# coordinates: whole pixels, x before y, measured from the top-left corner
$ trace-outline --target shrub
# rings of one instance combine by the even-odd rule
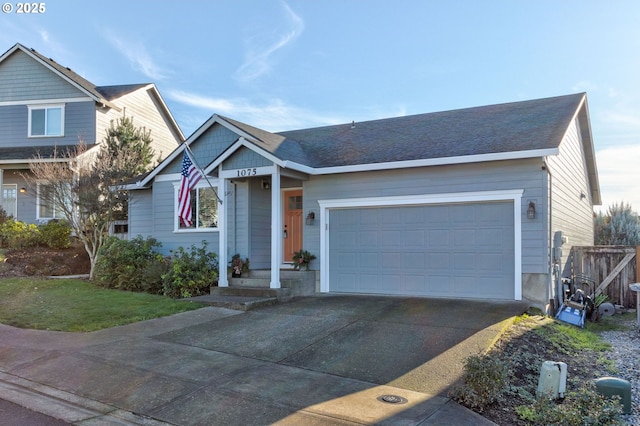
[[[489,405],[499,400],[508,385],[509,373],[509,368],[508,363],[502,360],[497,355],[486,355],[482,356],[471,356],[466,359],[465,364],[465,375],[464,384],[454,388],[451,393],[451,397],[458,402],[476,411],[481,412]]]
[[[37,246],[40,238],[40,232],[38,227],[33,224],[27,224],[10,218],[0,225],[0,239],[3,246],[13,249],[17,249]]]
[[[4,209],[0,207],[0,224],[2,224],[13,217],[13,216],[8,214]]]
[[[568,392],[564,400],[560,403],[545,397],[540,397],[535,400],[532,405],[519,406],[515,409],[520,418],[536,425],[562,425],[571,426],[594,425],[619,425],[623,424],[619,418],[622,413],[622,408],[619,397],[613,398],[606,398],[598,393],[592,383],[576,391]]]
[[[110,238],[101,249],[94,271],[94,278],[98,285],[109,288],[138,292],[145,292],[153,294],[163,294],[163,284],[162,275],[166,272],[167,263],[164,257],[155,250],[162,246],[155,238],[144,239],[139,236],[130,240],[122,240],[114,237]]]
[[[72,230],[68,223],[63,220],[52,220],[47,223],[39,226],[40,238],[41,243],[51,248],[57,249],[68,248],[71,244],[71,240],[70,238]]]
[[[211,285],[218,277],[218,264],[217,255],[214,253],[207,252],[207,242],[203,240],[202,247],[198,248],[193,244],[188,251],[181,247],[174,251],[173,250],[168,272],[163,275],[164,287],[164,295],[174,298],[184,298],[208,294]]]

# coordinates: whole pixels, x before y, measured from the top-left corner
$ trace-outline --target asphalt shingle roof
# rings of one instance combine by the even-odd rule
[[[73,152],[77,147],[77,145],[59,145],[57,146],[43,146],[21,147],[0,148],[0,158],[3,161],[20,160],[27,161],[39,157],[47,159],[56,157],[60,158],[65,156],[67,152]],[[87,148],[93,147],[95,145],[89,145]]]
[[[288,155],[293,152],[301,163],[314,167],[328,167],[466,156],[554,148],[558,147],[585,94],[581,93],[571,95],[424,114],[322,127],[282,132],[276,134],[285,138],[276,144],[263,144],[275,155],[281,158],[296,161]]]
[[[103,86],[97,86],[75,72],[70,68],[62,65],[32,48],[28,48],[18,43],[17,46],[26,51],[30,52],[42,61],[52,67],[61,74],[81,87],[96,98],[111,101],[147,85],[150,83]]]

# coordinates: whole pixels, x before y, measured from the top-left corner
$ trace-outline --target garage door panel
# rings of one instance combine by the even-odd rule
[[[449,242],[449,234],[450,234],[448,229],[437,229],[433,230],[429,230],[427,234],[427,238],[428,242],[431,247],[444,246],[448,246]]]
[[[329,254],[329,290],[336,292],[349,292],[457,297],[495,298],[510,299],[514,298],[513,202],[489,202],[485,203],[340,209],[330,209]]]
[[[448,223],[449,219],[448,212],[448,208],[441,206],[434,206],[430,209],[425,211],[424,215],[425,221],[434,225],[440,224],[444,224]]]
[[[351,265],[354,265],[353,259],[357,259],[356,265],[360,268],[367,269],[376,269],[380,266],[378,265],[379,261],[379,257],[378,253],[364,252],[365,253],[360,253],[353,257],[349,256],[347,257],[352,259]]]
[[[477,269],[476,260],[476,253],[456,253],[452,255],[453,261],[453,267],[458,270],[457,274],[468,273],[473,273]]]
[[[500,253],[482,253],[478,255],[478,259],[477,266],[479,270],[484,271],[488,271],[497,274],[501,273],[504,268],[503,261],[504,261]]]
[[[425,242],[425,231],[417,229],[419,230],[412,230],[414,231],[408,230],[402,232],[402,241],[405,247],[409,248],[413,247],[421,249],[421,251],[424,246]]]
[[[381,210],[377,210],[377,214],[379,219],[379,224],[383,225],[398,224],[402,223],[401,212],[396,208],[388,208]]]
[[[403,243],[402,239],[402,235],[396,230],[379,230],[379,247],[401,247]]]
[[[335,239],[336,249],[339,250],[346,249],[351,250],[355,249],[359,247],[358,240],[359,233],[355,231],[341,231],[336,233]]]
[[[428,262],[429,270],[434,271],[447,271],[451,269],[452,264],[451,259],[451,255],[448,253],[435,253],[428,256],[429,260]]]
[[[451,233],[451,240],[453,244],[457,246],[461,246],[474,245],[476,240],[476,231],[473,229],[454,229]]]

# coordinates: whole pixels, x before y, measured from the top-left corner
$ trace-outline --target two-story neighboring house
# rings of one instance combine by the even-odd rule
[[[22,176],[29,171],[29,164],[37,157],[52,162],[55,149],[59,153],[74,147],[81,141],[91,149],[95,149],[104,138],[111,122],[123,116],[133,117],[135,127],[150,129],[155,153],[163,158],[174,150],[184,139],[182,132],[172,116],[155,85],[150,83],[106,86],[96,86],[68,68],[34,50],[17,43],[0,57],[0,185],[2,189],[0,204],[7,213],[17,219],[29,223],[45,222],[60,215],[55,208],[40,198],[38,193],[45,188],[28,188]]]

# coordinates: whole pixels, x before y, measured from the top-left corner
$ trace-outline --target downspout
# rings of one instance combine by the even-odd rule
[[[561,294],[554,295],[553,286],[554,280],[556,283],[556,289],[559,293],[561,289],[560,267],[555,260],[553,241],[553,187],[553,176],[550,169],[547,164],[546,157],[543,157],[543,170],[546,170],[548,177],[548,215],[548,244],[547,244],[549,264],[549,269],[551,276],[548,282],[548,288],[547,292],[549,299],[549,304],[552,309],[551,315],[555,315],[555,310],[560,306],[555,302],[562,300]]]

